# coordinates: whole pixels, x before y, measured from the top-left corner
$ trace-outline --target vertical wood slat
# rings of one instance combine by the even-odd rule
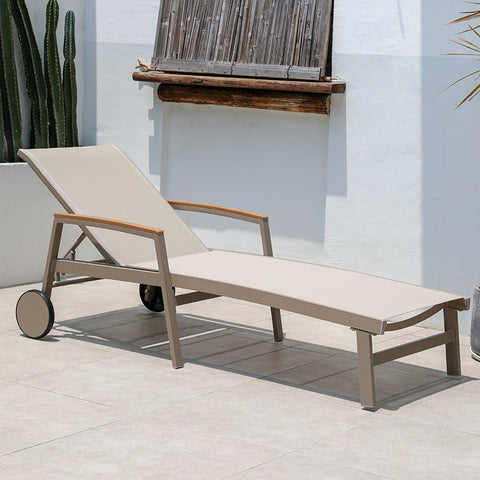
[[[283,77],[285,70],[265,67],[269,65],[274,66],[294,67],[287,71],[287,78],[313,79],[325,74],[331,13],[332,0],[161,0],[157,29],[156,41],[152,65],[159,70],[170,70],[169,60],[180,60],[174,67],[174,71],[209,72],[209,68],[199,65],[220,62],[239,65],[240,71],[245,71],[245,75]],[[189,60],[199,63],[186,65],[182,69],[181,60]],[[255,64],[260,66],[255,73]],[[241,65],[248,67],[242,70]]]

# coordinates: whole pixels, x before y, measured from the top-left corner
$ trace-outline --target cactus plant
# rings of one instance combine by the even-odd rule
[[[65,34],[64,51],[65,59],[63,85],[61,75],[56,33],[59,16],[58,0],[49,0],[46,9],[46,24],[44,62],[45,73],[42,69],[42,63],[25,0],[0,0],[0,161],[6,160],[12,162],[17,160],[16,153],[22,145],[22,126],[13,37],[12,18],[15,22],[24,63],[27,92],[31,103],[31,145],[36,148],[70,146],[78,146],[77,107],[77,94],[75,64],[75,17],[72,11],[67,12],[65,19]]]
[[[49,146],[48,137],[48,125],[47,94],[45,80],[42,67],[42,62],[37,43],[33,31],[32,26],[26,5],[24,0],[11,0],[12,14],[16,26],[22,53],[25,73],[27,93],[31,102],[32,136],[31,146],[38,148],[44,148]]]
[[[46,9],[46,29],[44,47],[44,63],[45,77],[47,88],[47,102],[49,117],[49,138],[51,147],[61,147],[65,146],[65,116],[62,84],[60,66],[56,34],[59,16],[59,6],[57,0],[49,0]]]
[[[7,149],[7,162],[15,162],[17,158],[16,155],[17,150],[22,147],[22,133],[21,114],[14,52],[13,31],[11,19],[11,11],[10,0],[0,0],[0,86],[3,116],[3,130],[5,137]]]
[[[65,114],[66,126],[65,130],[66,136],[66,146],[78,146],[77,107],[77,95],[76,72],[74,59],[76,54],[75,41],[75,16],[73,11],[67,11],[65,18],[64,53],[63,80],[63,87],[65,110]]]
[[[4,131],[3,114],[2,101],[1,94],[0,96],[0,163],[4,161],[5,140]]]

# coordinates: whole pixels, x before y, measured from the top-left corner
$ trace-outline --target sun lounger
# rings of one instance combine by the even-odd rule
[[[53,327],[54,310],[50,299],[53,287],[101,278],[138,283],[143,303],[153,311],[164,311],[173,367],[178,368],[183,366],[176,316],[176,306],[219,296],[225,296],[257,303],[271,307],[275,341],[284,339],[279,308],[347,326],[356,331],[359,369],[361,405],[365,408],[375,409],[374,366],[440,345],[446,345],[447,374],[460,375],[460,364],[457,311],[469,309],[469,298],[369,275],[324,266],[273,258],[267,216],[217,206],[165,200],[127,156],[113,145],[74,148],[19,150],[19,156],[26,160],[62,205],[67,213],[55,214],[51,239],[42,290],[26,291],[18,301],[16,314],[19,327],[28,337],[41,338]],[[176,213],[175,209],[189,210],[225,216],[259,224],[265,255],[260,255],[208,249]],[[374,353],[372,347],[372,336],[414,325],[443,310],[445,331],[429,337]],[[65,256],[58,256],[63,227],[66,223],[80,227],[81,235]],[[103,257],[94,263],[75,259],[75,250],[85,237],[90,240]],[[185,288],[193,292],[175,296],[174,287]],[[80,277],[59,278],[59,272]]]

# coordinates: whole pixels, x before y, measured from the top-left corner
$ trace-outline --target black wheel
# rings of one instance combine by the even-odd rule
[[[161,287],[141,284],[139,286],[139,293],[141,300],[145,307],[151,311],[156,312],[160,312],[164,311],[164,307],[162,291]],[[172,287],[174,293],[176,288]]]
[[[22,294],[17,302],[16,309],[16,315],[17,323],[21,331],[28,337],[35,339],[41,338],[48,334],[52,328],[54,323],[54,308],[50,299],[42,291],[36,290],[29,290]]]

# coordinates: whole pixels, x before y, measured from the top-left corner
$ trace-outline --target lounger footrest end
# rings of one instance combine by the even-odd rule
[[[449,302],[448,307],[451,308],[461,311],[468,310],[470,309],[470,299],[469,297],[465,297]]]
[[[401,345],[383,350],[373,353],[373,365],[375,366],[423,351],[438,346],[451,343],[454,341],[455,336],[453,330],[448,330],[448,331],[422,339],[414,341]]]

